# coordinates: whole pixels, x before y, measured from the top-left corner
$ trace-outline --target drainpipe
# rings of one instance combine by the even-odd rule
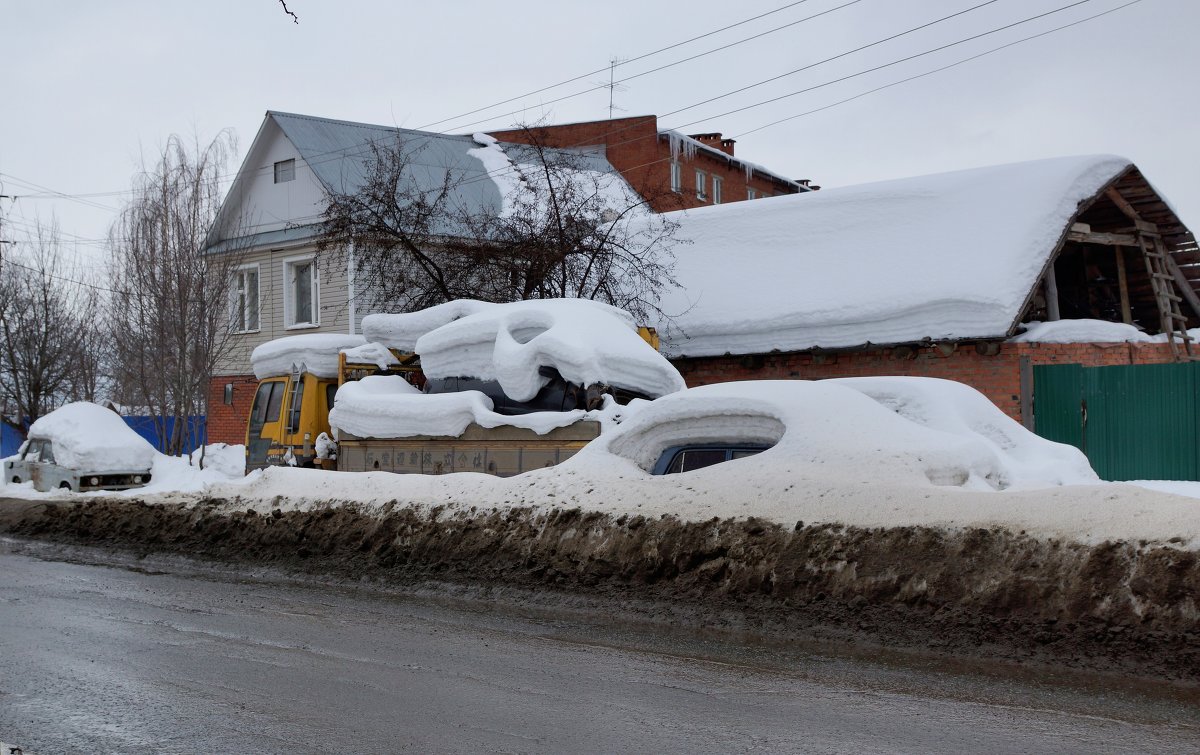
[[[356,316],[355,267],[355,258],[353,241],[348,248],[347,261],[348,310],[349,314],[349,324],[348,331],[349,335],[356,335]]]

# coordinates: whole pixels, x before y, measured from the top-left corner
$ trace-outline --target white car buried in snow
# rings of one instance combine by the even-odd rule
[[[44,492],[61,489],[79,492],[94,490],[119,490],[144,486],[150,481],[155,452],[151,445],[129,428],[117,414],[96,404],[76,401],[37,419],[29,429],[28,438],[16,456],[4,461],[5,481],[12,484],[31,482],[36,490]]]

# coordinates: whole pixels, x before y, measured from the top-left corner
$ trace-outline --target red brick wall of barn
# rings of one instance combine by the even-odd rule
[[[972,345],[961,345],[948,355],[936,346],[835,353],[779,353],[746,357],[736,356],[690,358],[672,360],[690,387],[734,380],[815,379],[842,377],[905,375],[949,379],[970,385],[985,395],[1014,420],[1021,420],[1021,392],[1020,359],[1027,356],[1032,364],[1077,363],[1089,366],[1162,363],[1173,361],[1168,344],[1097,343],[1076,344],[1003,343],[995,355],[982,354]]]
[[[208,443],[244,444],[248,418],[258,381],[253,375],[213,377],[209,387],[207,423]],[[224,389],[227,384],[233,384],[233,405],[224,403]]]

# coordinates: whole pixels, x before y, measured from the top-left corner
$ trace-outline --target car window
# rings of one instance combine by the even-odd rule
[[[326,393],[327,409],[331,410],[335,404],[335,396],[339,386],[335,383],[330,383],[326,385]]]
[[[690,449],[679,452],[672,461],[665,474],[671,474],[691,471],[727,461],[727,451],[723,449]]]
[[[25,453],[23,457],[24,460],[34,462],[40,461],[41,444],[41,440],[32,440],[27,441],[28,445]]]
[[[54,455],[51,441],[47,440],[42,442],[41,457],[41,461],[47,463],[55,463]]]
[[[257,423],[261,423],[265,420],[266,410],[269,399],[274,383],[269,382],[260,384],[256,393],[253,404],[251,414],[251,421]]]
[[[759,454],[766,449],[737,449],[732,452],[731,460],[735,460]]]

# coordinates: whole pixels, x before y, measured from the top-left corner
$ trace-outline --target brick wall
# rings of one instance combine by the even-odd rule
[[[694,358],[673,360],[690,387],[734,380],[779,379],[819,379],[842,377],[905,375],[949,379],[970,385],[985,395],[1014,420],[1021,420],[1020,357],[1028,357],[1031,364],[1076,363],[1091,366],[1171,362],[1169,345],[1115,343],[1077,344],[1003,343],[994,355],[983,354],[972,345],[961,345],[952,350],[950,346],[907,347],[840,353],[784,353],[761,355]]]
[[[244,444],[248,417],[253,400],[258,381],[252,374],[238,376],[221,376],[213,378],[210,384],[207,422],[209,443],[223,442],[233,444]],[[224,389],[226,384],[233,384],[233,404],[229,405],[224,403]]]
[[[670,192],[670,147],[666,138],[659,139],[657,116],[638,116],[629,118],[539,127],[533,130],[550,146],[569,147],[604,145],[607,159],[639,193],[650,199],[652,208],[658,212],[705,206],[712,202],[696,198],[695,171],[699,169],[709,174],[708,185],[711,193],[711,175],[723,178],[723,204],[747,199],[747,188],[753,188],[761,197],[796,192],[796,188],[764,177],[758,173],[748,182],[741,164],[733,165],[721,157],[698,150],[693,160],[679,154],[682,173],[682,190],[678,193]],[[531,136],[522,130],[488,132],[501,141],[527,143]]]

